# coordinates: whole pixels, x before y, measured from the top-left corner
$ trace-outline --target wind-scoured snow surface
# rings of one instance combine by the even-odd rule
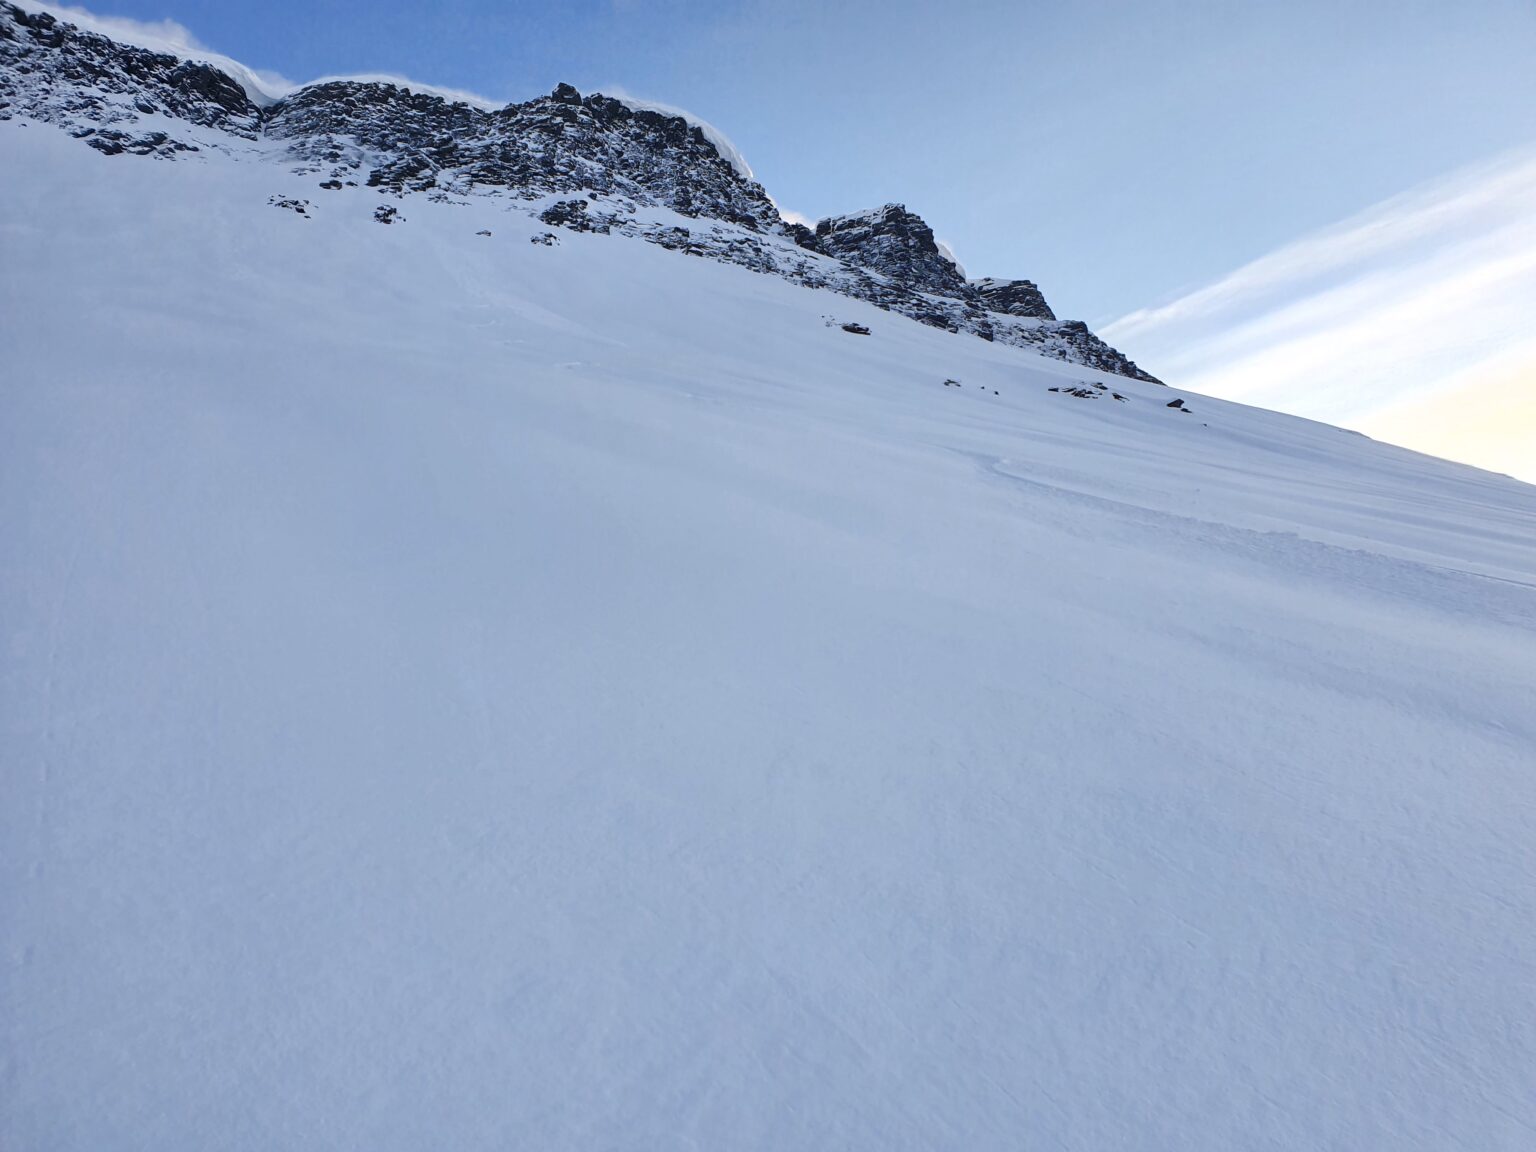
[[[0,1021],[0,1148],[167,1149],[1527,1149],[1536,1132],[1536,489],[1306,422],[1092,371],[918,324],[861,302],[619,236],[563,232],[553,245],[519,203],[398,201],[211,148],[173,160],[98,154],[49,124],[0,123]]]

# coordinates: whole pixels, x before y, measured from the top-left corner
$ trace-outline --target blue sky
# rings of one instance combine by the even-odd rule
[[[1328,236],[1414,197],[1455,194],[1475,174],[1523,162],[1536,140],[1536,0],[1326,0],[1256,3],[1245,0],[1075,0],[1071,3],[740,0],[563,0],[557,3],[456,0],[424,6],[395,0],[239,3],[228,0],[93,0],[97,14],[177,22],[209,48],[298,82],[334,73],[389,72],[502,100],[524,100],[566,80],[582,90],[616,90],[689,109],[729,134],[780,206],[811,218],[899,200],[923,215],[972,274],[1035,278],[1059,314],[1106,327],[1131,355],[1171,379],[1170,363],[1211,390],[1364,427],[1362,412],[1434,391],[1446,373],[1365,383],[1362,405],[1308,406],[1307,396],[1338,396],[1327,380],[1267,381],[1263,388],[1226,387],[1223,363],[1264,363],[1262,340],[1233,362],[1199,355],[1220,325],[1252,324],[1253,314],[1194,307],[1245,267],[1320,235]],[[1389,256],[1406,283],[1427,263],[1444,270],[1443,241],[1408,227]],[[1338,292],[1299,276],[1249,300],[1250,309],[1285,311],[1291,293]],[[1468,342],[1508,359],[1521,334],[1505,321]],[[1536,280],[1516,279],[1510,287],[1536,301]],[[1344,279],[1377,274],[1371,265],[1341,270]]]

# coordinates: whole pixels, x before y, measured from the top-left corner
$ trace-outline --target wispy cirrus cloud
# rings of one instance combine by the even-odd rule
[[[1408,191],[1321,232],[1304,237],[1174,301],[1130,314],[1104,328],[1105,337],[1180,387],[1339,423],[1426,451],[1536,479],[1536,409],[1512,402],[1511,376],[1536,380],[1536,148],[1507,155]],[[1405,413],[1456,412],[1456,441],[1436,433],[1449,422],[1405,417]],[[1486,423],[1488,452],[1479,451],[1478,421]]]

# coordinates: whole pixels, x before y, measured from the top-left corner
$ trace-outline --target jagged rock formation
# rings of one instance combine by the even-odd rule
[[[583,96],[564,83],[551,94],[492,112],[390,84],[340,81],[309,86],[277,102],[264,114],[265,135],[290,141],[293,155],[341,169],[369,168],[367,184],[399,193],[439,190],[462,196],[480,188],[504,188],[528,197],[585,192],[622,196],[688,216],[722,220],[755,232],[779,228],[779,214],[760,185],[741,176],[696,126],[682,118],[630,107],[621,101],[599,94]]]
[[[1035,318],[1053,321],[1057,319],[1038,287],[1030,280],[1007,280],[991,278],[983,278],[970,281],[970,286],[978,293],[988,311],[1014,316]]]
[[[894,284],[939,296],[963,299],[969,294],[965,279],[953,262],[940,252],[930,226],[900,204],[888,204],[881,209],[838,216],[818,221],[814,232],[818,250],[857,266],[881,273]]]
[[[1113,373],[1154,380],[1078,322],[1058,322],[1035,284],[1024,280],[968,280],[938,247],[928,224],[899,204],[822,220],[812,229],[783,221],[768,194],[690,121],[561,84],[552,94],[494,110],[389,83],[342,80],[310,85],[276,99],[264,98],[216,67],[124,44],[0,0],[0,121],[20,116],[57,125],[104,153],[174,157],[212,147],[235,152],[247,145],[302,172],[319,174],[324,189],[360,183],[397,198],[420,193],[444,201],[485,193],[509,195],[551,227],[627,236],[846,294],[933,326],[1003,342]],[[658,222],[654,208],[676,215]]]
[[[103,124],[136,123],[143,117],[158,114],[254,141],[260,128],[260,111],[241,85],[225,73],[209,65],[125,45],[41,13],[29,13],[9,3],[0,3],[0,119],[19,114],[61,125],[89,142]],[[180,151],[194,150],[195,146],[184,143]]]

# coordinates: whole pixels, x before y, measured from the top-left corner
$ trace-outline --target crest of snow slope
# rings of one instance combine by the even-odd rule
[[[99,155],[47,125],[0,123],[0,676],[3,1148],[722,1148],[1513,1149],[1536,1122],[1535,892],[1536,489],[1282,416],[1160,389],[923,326],[858,301],[612,235],[528,243],[544,227],[498,201],[403,201],[404,222],[380,227],[367,188],[315,195],[313,178],[207,151],[172,162]],[[1046,390],[1098,379],[1128,398],[1079,399]],[[312,200],[307,216],[267,204],[272,197]]]

